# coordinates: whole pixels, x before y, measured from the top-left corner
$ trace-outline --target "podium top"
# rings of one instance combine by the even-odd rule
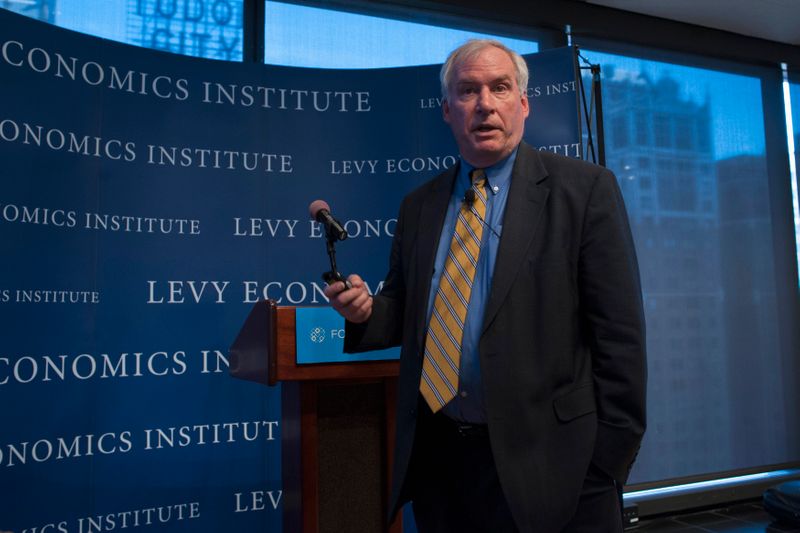
[[[371,380],[399,376],[399,360],[364,361],[339,363],[297,364],[296,321],[296,306],[277,306],[273,300],[261,300],[255,304],[232,346],[229,353],[230,373],[234,377],[272,386],[281,381],[324,381],[347,380]]]

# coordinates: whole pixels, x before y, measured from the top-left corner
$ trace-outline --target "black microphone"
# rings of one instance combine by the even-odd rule
[[[487,223],[473,207],[476,199],[476,191],[471,187],[465,191],[464,197],[462,201],[465,206],[477,217],[482,224],[487,227],[499,240],[500,236],[495,230],[492,226]]]
[[[470,187],[465,192],[464,198],[463,200],[467,207],[471,210],[473,206],[476,199],[476,194],[474,189]]]
[[[345,240],[348,236],[347,232],[339,222],[330,214],[330,206],[323,200],[316,200],[309,205],[309,212],[312,218],[325,226],[327,234],[335,240]]]

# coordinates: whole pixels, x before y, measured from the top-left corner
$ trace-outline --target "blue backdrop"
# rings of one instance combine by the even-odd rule
[[[457,161],[457,150],[441,117],[437,66],[359,71],[287,68],[194,59],[132,47],[63,30],[0,9],[0,250],[0,491],[0,530],[79,532],[148,527],[155,531],[279,531],[281,510],[279,390],[229,378],[226,351],[255,300],[271,297],[285,304],[324,305],[320,275],[327,267],[321,229],[307,218],[307,205],[316,198],[327,199],[352,236],[339,246],[339,266],[344,272],[358,271],[375,291],[385,274],[397,208],[405,193]],[[580,139],[573,51],[568,48],[527,56],[533,74],[529,93],[532,110],[525,138],[534,146],[578,157]]]

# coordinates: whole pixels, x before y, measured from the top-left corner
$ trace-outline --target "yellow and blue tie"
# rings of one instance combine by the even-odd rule
[[[458,389],[462,336],[474,278],[480,252],[487,198],[485,189],[486,175],[482,169],[475,169],[470,173],[475,199],[471,206],[464,204],[460,208],[449,250],[434,301],[425,346],[420,391],[434,413],[438,411],[456,395]]]

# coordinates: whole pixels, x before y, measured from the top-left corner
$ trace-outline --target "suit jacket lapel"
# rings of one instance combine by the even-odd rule
[[[453,187],[453,183],[460,164],[456,164],[436,178],[429,195],[425,198],[417,225],[418,231],[416,242],[415,276],[418,281],[416,285],[416,290],[411,296],[417,307],[415,315],[417,319],[416,329],[418,342],[421,347],[426,328],[427,310],[432,274],[434,270],[435,258],[444,221]]]
[[[482,331],[486,330],[493,320],[506,297],[521,265],[527,255],[527,251],[535,234],[550,191],[545,185],[547,172],[536,150],[522,142],[519,148],[512,173],[511,185],[504,215],[501,242],[498,250],[489,299],[486,306]]]

